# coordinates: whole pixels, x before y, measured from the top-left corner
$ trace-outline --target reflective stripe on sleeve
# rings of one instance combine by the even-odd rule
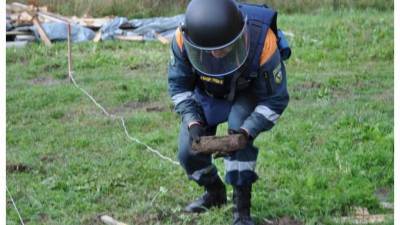
[[[281,116],[266,106],[262,105],[258,105],[255,109],[255,112],[259,113],[265,117],[268,120],[274,123],[275,124],[279,118]]]
[[[172,100],[175,106],[182,102],[183,101],[187,99],[193,98],[193,92],[191,91],[186,91],[188,92],[184,92],[174,95],[173,97],[172,95]]]

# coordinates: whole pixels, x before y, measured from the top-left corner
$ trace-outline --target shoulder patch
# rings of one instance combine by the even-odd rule
[[[278,48],[277,43],[277,38],[273,31],[270,29],[269,29],[266,36],[262,53],[260,57],[260,65],[261,65],[265,64],[268,60],[274,53],[277,49]]]

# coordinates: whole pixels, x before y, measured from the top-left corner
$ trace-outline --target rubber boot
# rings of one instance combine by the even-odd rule
[[[184,211],[186,212],[193,213],[200,213],[204,212],[213,207],[219,207],[226,203],[227,201],[226,193],[226,189],[224,184],[219,177],[212,184],[208,185],[205,186],[205,193],[200,197],[185,207]]]
[[[251,218],[250,214],[251,202],[251,185],[249,186],[234,186],[233,189],[233,200],[234,204],[233,213],[233,225],[254,225],[254,223]]]

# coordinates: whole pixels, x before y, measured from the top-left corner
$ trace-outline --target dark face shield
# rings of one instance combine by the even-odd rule
[[[194,44],[183,35],[184,39],[184,45],[190,61],[194,68],[205,75],[218,77],[223,76],[229,74],[233,72],[242,66],[246,60],[249,50],[250,44],[248,35],[247,26],[245,25],[242,30],[240,34],[233,40],[229,43],[222,46],[215,47],[211,48],[206,48],[198,46]]]

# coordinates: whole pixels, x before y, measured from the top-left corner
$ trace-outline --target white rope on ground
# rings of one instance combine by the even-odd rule
[[[124,127],[124,132],[128,138],[129,139],[135,142],[140,145],[144,146],[148,151],[155,154],[161,158],[162,159],[168,161],[173,164],[176,165],[181,165],[176,161],[174,160],[169,157],[163,155],[157,150],[144,143],[138,139],[130,135],[126,126],[126,124],[125,119],[121,116],[117,116],[108,112],[101,104],[97,102],[95,98],[91,95],[84,89],[79,86],[76,81],[73,75],[72,66],[71,42],[71,29],[70,24],[67,25],[68,29],[68,41],[67,39],[68,47],[68,75],[70,79],[74,86],[87,96],[98,108],[102,110],[104,114],[112,119],[119,119],[121,122],[123,129]]]
[[[7,185],[6,184],[6,189],[9,196],[15,209],[17,213],[19,218],[22,225],[25,225],[22,218],[20,213],[12,196],[9,190],[8,189]]]

